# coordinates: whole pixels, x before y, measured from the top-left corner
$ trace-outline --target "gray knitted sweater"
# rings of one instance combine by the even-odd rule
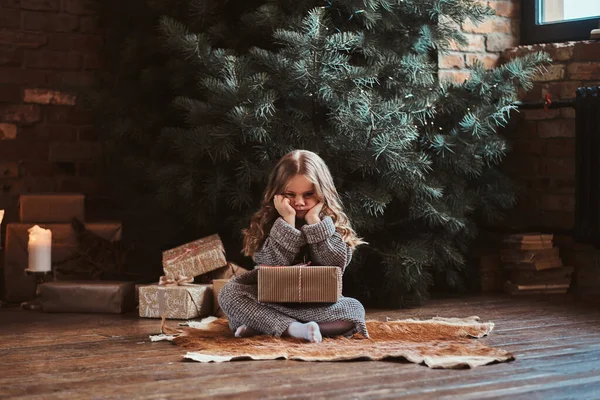
[[[308,257],[312,265],[329,266],[340,266],[343,271],[352,259],[352,249],[343,240],[341,235],[336,230],[332,218],[327,216],[321,221],[313,225],[306,224],[297,229],[291,226],[280,217],[275,221],[262,247],[254,254],[253,259],[258,265],[281,266],[289,266],[300,262],[307,261],[298,258],[304,248],[308,246]]]

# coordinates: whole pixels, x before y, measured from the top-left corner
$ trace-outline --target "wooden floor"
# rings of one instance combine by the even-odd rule
[[[496,322],[495,330],[484,342],[513,352],[517,359],[512,362],[485,366],[470,370],[433,370],[423,366],[398,361],[321,363],[290,361],[244,361],[216,364],[204,364],[181,361],[185,350],[164,342],[150,343],[148,336],[159,332],[158,320],[139,319],[136,315],[113,316],[109,315],[47,314],[23,311],[15,308],[0,309],[0,398],[57,399],[101,398],[146,399],[229,398],[233,399],[268,398],[376,399],[381,398],[449,398],[472,399],[499,398],[585,399],[600,398],[600,303],[553,295],[551,299],[503,296],[434,300],[417,309],[389,311],[372,310],[367,314],[372,319],[444,316],[449,317],[480,316],[482,320]]]

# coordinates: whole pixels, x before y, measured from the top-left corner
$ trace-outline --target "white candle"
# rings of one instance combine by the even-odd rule
[[[29,258],[28,261],[28,271],[47,272],[51,271],[51,247],[52,235],[51,230],[42,228],[36,225],[29,229],[28,230],[29,234],[28,249]]]

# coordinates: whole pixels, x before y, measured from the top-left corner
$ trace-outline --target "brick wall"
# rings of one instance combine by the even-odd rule
[[[506,219],[498,226],[490,227],[495,232],[540,230],[555,233],[555,242],[560,248],[564,264],[575,266],[575,290],[579,293],[597,293],[600,286],[600,260],[596,251],[589,246],[574,243],[569,234],[574,224],[575,190],[575,112],[573,108],[552,109],[547,112],[543,109],[521,110],[513,115],[509,126],[503,132],[511,142],[512,150],[504,160],[503,167],[518,186],[517,206],[509,212]],[[480,60],[489,68],[514,57],[541,50],[548,52],[553,61],[544,73],[537,77],[533,90],[521,96],[521,100],[528,102],[541,102],[548,93],[553,100],[567,100],[575,97],[575,90],[580,86],[600,84],[600,42],[587,41],[527,46],[519,46],[519,32],[520,0],[481,0],[496,10],[496,16],[478,26],[468,23],[456,27],[466,35],[469,43],[465,46],[452,45],[447,54],[438,56],[439,79],[453,79],[460,83],[469,76],[466,66],[476,59]],[[489,237],[497,239],[496,234]]]
[[[0,208],[6,209],[6,221],[16,220],[16,205],[19,194],[27,192],[84,192],[92,205],[96,199],[101,199],[105,191],[99,177],[102,171],[97,162],[102,153],[102,147],[89,117],[82,109],[77,95],[78,89],[89,87],[93,79],[93,75],[101,66],[99,55],[103,42],[97,26],[97,21],[85,0],[0,0]]]
[[[574,217],[575,150],[575,110],[570,108],[550,109],[523,110],[515,116],[514,131],[508,132],[513,140],[514,148],[506,163],[525,189],[511,224],[569,230],[573,227]],[[549,93],[552,100],[566,100],[574,98],[576,89],[581,86],[598,85],[600,81],[600,42],[584,41],[567,43],[517,47],[506,51],[505,55],[507,59],[525,54],[529,52],[542,50],[548,52],[553,61],[544,74],[537,78],[533,90],[523,97],[523,101],[540,101]]]
[[[492,0],[480,2],[486,3],[495,10],[496,15],[488,19],[483,23],[478,25],[467,22],[455,28],[463,32],[468,42],[465,47],[454,43],[446,54],[438,55],[439,78],[443,80],[452,79],[462,83],[469,75],[467,66],[472,64],[475,60],[479,60],[488,68],[495,66],[504,50],[518,45],[519,39],[519,26],[520,0]]]
[[[565,264],[576,266],[575,283],[578,293],[600,293],[600,260],[595,250],[590,246],[574,243],[569,235],[574,223],[575,191],[575,109],[569,108],[524,110],[514,116],[511,126],[507,133],[514,147],[504,163],[505,167],[522,189],[519,194],[517,207],[511,211],[504,223],[507,228],[525,230],[538,229],[559,234],[555,242],[561,249],[561,256]],[[600,85],[600,41],[582,41],[519,47],[507,50],[504,55],[508,59],[534,51],[542,50],[548,52],[553,61],[544,74],[537,77],[533,90],[523,97],[524,101],[539,102],[549,93],[553,101],[573,99],[577,88],[583,86]]]

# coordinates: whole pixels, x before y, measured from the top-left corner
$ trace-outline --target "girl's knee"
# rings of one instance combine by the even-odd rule
[[[221,289],[218,296],[218,302],[220,307],[227,315],[231,315],[232,312],[235,312],[236,308],[242,307],[246,297],[244,292],[238,288],[236,284],[226,283]]]
[[[365,315],[365,310],[363,305],[357,300],[353,298],[348,297],[344,297],[341,302],[343,302],[342,307],[352,310],[359,313],[363,316]]]
[[[221,308],[227,313],[226,309],[227,311],[233,303],[235,304],[236,293],[233,287],[228,283],[223,286],[219,292],[218,297],[218,303]]]

